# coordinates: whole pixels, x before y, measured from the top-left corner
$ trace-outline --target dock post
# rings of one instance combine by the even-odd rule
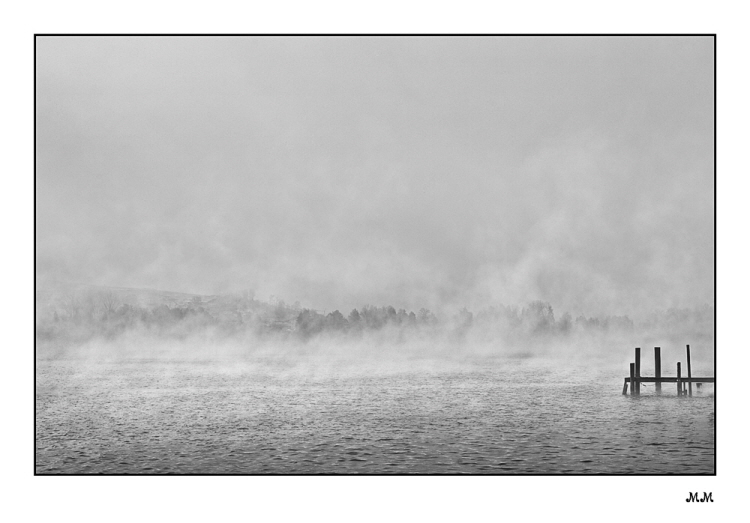
[[[655,376],[657,381],[655,382],[655,390],[657,394],[661,394],[661,382],[657,380],[659,380],[661,377],[661,366],[660,347],[654,347],[655,367]]]
[[[640,379],[641,373],[640,375],[641,364],[640,366],[641,358],[641,351],[639,347],[635,347],[635,369],[636,389],[636,394],[639,395],[640,391],[641,384]]]
[[[693,377],[693,373],[690,369],[690,345],[688,345],[688,378],[692,378]],[[688,390],[691,397],[693,394],[693,382],[689,380],[688,385]]]
[[[624,395],[628,394],[627,393],[627,388],[628,386],[627,379],[625,379],[624,382],[622,393]]]
[[[682,395],[682,391],[681,370],[681,362],[677,362],[677,392],[678,396]]]
[[[630,363],[630,391],[631,395],[635,395],[635,365],[634,363]]]

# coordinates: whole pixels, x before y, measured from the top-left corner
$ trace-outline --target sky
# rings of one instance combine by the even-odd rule
[[[168,290],[206,294],[253,291],[258,299],[278,298],[320,310],[348,310],[368,304],[441,311],[542,300],[575,315],[630,314],[646,309],[700,306],[714,301],[714,45],[711,37],[38,37],[36,43],[36,285],[70,282]]]

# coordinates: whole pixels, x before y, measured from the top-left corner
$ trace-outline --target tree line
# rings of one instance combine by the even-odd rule
[[[269,302],[260,301],[248,294],[207,297],[194,296],[180,302],[145,305],[125,302],[114,292],[96,292],[76,295],[68,295],[52,300],[38,300],[36,318],[36,339],[79,341],[96,337],[112,338],[132,330],[139,330],[156,335],[180,338],[207,332],[228,336],[246,333],[262,336],[285,336],[307,340],[321,335],[356,336],[375,331],[425,332],[443,336],[463,337],[472,335],[487,338],[514,336],[568,336],[578,333],[632,332],[637,328],[691,329],[695,331],[713,331],[713,306],[694,309],[671,309],[653,314],[637,326],[628,316],[573,317],[567,312],[557,317],[550,303],[537,300],[517,307],[500,305],[484,308],[475,313],[464,307],[453,314],[438,316],[424,307],[415,312],[388,306],[367,305],[353,309],[345,315],[338,310],[323,312],[301,307],[298,302],[290,305],[274,298]]]

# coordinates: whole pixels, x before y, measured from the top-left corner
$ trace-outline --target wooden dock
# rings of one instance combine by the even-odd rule
[[[640,388],[641,383],[655,383],[655,389],[657,394],[661,394],[661,383],[675,383],[677,387],[677,396],[687,395],[692,396],[694,382],[698,388],[704,383],[715,383],[715,377],[692,377],[690,346],[687,344],[687,376],[683,378],[682,373],[681,362],[677,362],[677,375],[674,377],[662,376],[661,371],[661,356],[660,347],[654,347],[655,367],[655,376],[651,377],[641,376],[641,350],[639,347],[635,348],[635,362],[630,364],[630,375],[624,378],[624,383],[622,393],[624,395],[628,393],[628,385],[630,385],[630,395],[640,395]]]

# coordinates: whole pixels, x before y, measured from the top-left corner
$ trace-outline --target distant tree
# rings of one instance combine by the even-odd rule
[[[365,305],[361,310],[360,315],[363,321],[363,324],[369,329],[380,329],[385,323],[385,311],[369,305]]]
[[[322,331],[325,326],[325,317],[315,311],[304,309],[297,315],[296,324],[297,331],[301,333],[305,337],[309,337]]]
[[[289,311],[284,302],[280,301],[274,308],[273,313],[273,317],[275,321],[283,321],[287,319],[289,315]]]
[[[594,317],[590,318],[586,318],[585,316],[578,316],[575,321],[576,329],[585,331],[589,331],[600,330],[602,327],[602,323],[599,319]]]
[[[529,303],[522,311],[521,316],[522,321],[528,331],[535,333],[539,333],[550,332],[554,326],[555,322],[553,310],[550,304],[538,300]]]
[[[571,313],[565,312],[560,320],[558,324],[558,330],[562,333],[566,334],[570,332],[573,326]]]
[[[614,316],[609,318],[609,325],[611,328],[623,331],[631,331],[634,327],[633,321],[627,316]]]
[[[417,318],[419,323],[425,325],[433,325],[437,323],[437,319],[432,312],[425,308],[421,308],[418,313]]]
[[[105,316],[108,316],[114,313],[120,303],[119,299],[115,293],[111,291],[106,291],[99,293],[98,298],[99,304],[104,313]]]
[[[343,330],[349,325],[346,319],[337,309],[326,316],[326,328],[334,330]]]
[[[394,323],[394,324],[398,323],[398,318],[397,313],[394,307],[388,305],[385,309],[385,321],[389,323]]]
[[[66,294],[62,299],[61,305],[64,316],[68,319],[74,319],[79,317],[81,313],[82,306],[80,298],[75,294]]]

